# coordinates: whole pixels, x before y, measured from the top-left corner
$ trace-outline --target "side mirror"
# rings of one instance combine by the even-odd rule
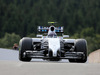
[[[70,36],[68,35],[63,35],[63,38],[68,38]]]
[[[38,35],[35,37],[41,38],[44,36],[42,35]]]

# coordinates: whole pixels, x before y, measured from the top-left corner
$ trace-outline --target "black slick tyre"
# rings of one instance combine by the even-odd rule
[[[23,53],[28,50],[32,50],[32,39],[30,38],[24,38],[20,40],[19,45],[19,60],[22,61],[27,61],[27,62],[31,61],[31,58],[25,57],[23,57]]]
[[[77,39],[75,42],[75,52],[83,52],[83,57],[80,59],[69,59],[69,62],[74,62],[81,63],[85,63],[87,60],[87,43],[85,39]]]

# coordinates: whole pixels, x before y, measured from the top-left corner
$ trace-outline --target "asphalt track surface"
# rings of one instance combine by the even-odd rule
[[[96,64],[91,64],[87,62],[88,63],[69,63],[68,60],[64,60],[57,62],[44,61],[41,59],[34,59],[30,62],[22,62],[18,60],[18,51],[4,49],[0,48],[0,75],[100,75],[100,64],[94,63]]]

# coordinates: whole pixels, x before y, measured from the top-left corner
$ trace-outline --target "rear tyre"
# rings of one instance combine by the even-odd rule
[[[20,48],[19,53],[19,60],[22,61],[27,61],[27,62],[31,61],[31,58],[25,57],[27,56],[23,57],[23,53],[28,50],[32,50],[32,39],[30,38],[24,38],[20,40],[19,45],[19,50]]]
[[[73,62],[84,63],[87,61],[87,43],[85,39],[77,39],[75,43],[75,52],[83,52],[83,58],[81,59],[69,59],[69,62]]]

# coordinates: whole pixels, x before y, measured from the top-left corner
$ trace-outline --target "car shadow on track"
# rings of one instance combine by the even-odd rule
[[[32,59],[31,62],[36,62],[49,63],[70,63],[68,62],[70,61],[66,60],[54,61],[45,60],[39,59]]]

